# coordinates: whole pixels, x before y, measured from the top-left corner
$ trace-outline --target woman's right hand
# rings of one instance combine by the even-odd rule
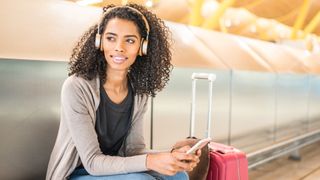
[[[194,164],[197,164],[199,161],[199,157],[191,154],[186,154],[185,152],[189,149],[187,148],[183,148],[183,151],[177,151],[170,153],[160,153],[148,154],[147,156],[147,160],[146,165],[149,170],[152,170],[165,175],[170,175],[170,176],[174,175],[178,172],[183,171],[190,171],[194,168]],[[197,162],[195,163],[189,163],[191,162]],[[183,161],[183,160],[187,160],[188,161]]]

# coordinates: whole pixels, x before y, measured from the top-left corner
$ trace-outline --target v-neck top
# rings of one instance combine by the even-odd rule
[[[100,103],[96,112],[96,122],[95,127],[98,137],[99,144],[102,152],[106,155],[113,155],[111,156],[117,155],[120,148],[125,140],[131,125],[133,101],[133,90],[128,82],[128,93],[122,102],[118,104],[113,102],[109,97],[105,90],[103,86],[100,87],[100,95],[101,99]]]

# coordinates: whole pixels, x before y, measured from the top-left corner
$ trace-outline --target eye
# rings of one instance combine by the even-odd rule
[[[105,38],[109,41],[115,41],[115,37],[109,36],[108,36]]]
[[[134,44],[136,41],[133,39],[127,39],[127,42],[131,44]]]

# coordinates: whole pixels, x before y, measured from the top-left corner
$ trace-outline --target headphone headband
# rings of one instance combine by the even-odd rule
[[[146,18],[139,10],[134,8],[130,6],[124,5],[126,6],[118,6],[107,8],[108,7],[103,7],[103,14],[100,21],[98,25],[98,34],[100,34],[100,25],[102,22],[105,16],[113,10],[115,9],[122,8],[127,8],[139,14],[143,20],[147,31],[146,40],[148,40],[149,32],[150,32],[150,28],[148,22]]]

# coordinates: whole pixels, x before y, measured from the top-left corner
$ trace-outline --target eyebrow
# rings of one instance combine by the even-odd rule
[[[115,33],[109,32],[104,33],[107,35],[119,36]],[[128,38],[129,37],[133,37],[137,39],[138,39],[138,36],[134,35],[126,35],[124,36]]]

